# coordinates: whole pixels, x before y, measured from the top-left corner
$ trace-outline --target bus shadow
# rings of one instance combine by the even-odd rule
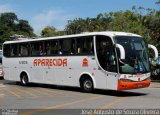
[[[147,93],[133,92],[132,90],[132,92],[125,90],[127,91],[123,91],[109,90],[95,90],[93,93],[95,94],[106,95],[120,97],[131,97],[138,96],[142,96],[149,95]]]
[[[22,85],[18,82],[8,82],[3,84],[14,85],[16,86],[17,85],[20,87],[31,88],[35,88],[33,87],[38,88],[42,88],[53,89],[68,91],[75,92],[84,93],[86,92],[81,92],[83,91],[79,88],[75,87],[61,86],[53,85],[43,84],[31,83],[27,86],[20,86]],[[149,94],[147,93],[142,93],[134,91],[131,92],[131,90],[129,91],[125,90],[127,91],[123,91],[109,90],[102,90],[96,89],[91,93],[88,94],[94,94],[105,95],[109,96],[124,97],[129,97],[140,96],[144,96]]]

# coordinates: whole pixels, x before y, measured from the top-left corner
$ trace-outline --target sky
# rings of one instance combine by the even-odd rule
[[[77,18],[85,18],[89,17],[92,18],[97,16],[97,14],[102,13],[107,13],[121,10],[123,11],[127,10],[131,10],[134,5],[138,7],[141,6],[145,8],[148,8],[159,9],[157,4],[156,6],[155,2],[158,0],[0,0],[0,13],[9,12],[14,12],[18,17],[18,19],[23,19],[29,21],[29,24],[33,27],[34,31],[37,35],[40,35],[42,29],[47,26],[53,26],[59,30],[63,30],[68,21]]]

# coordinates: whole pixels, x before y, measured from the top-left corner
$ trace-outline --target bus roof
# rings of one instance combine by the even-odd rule
[[[135,34],[126,32],[122,32],[110,31],[105,31],[103,32],[86,32],[79,34],[68,35],[60,36],[48,37],[40,38],[32,39],[28,39],[13,41],[8,41],[4,42],[4,44],[13,43],[19,43],[24,42],[37,41],[44,40],[59,39],[64,38],[79,37],[88,36],[101,35],[105,35],[110,37],[119,36],[133,36],[142,37],[139,35]]]

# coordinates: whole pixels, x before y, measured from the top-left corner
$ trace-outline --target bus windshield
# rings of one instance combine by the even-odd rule
[[[127,36],[117,36],[113,39],[116,41],[114,42],[123,46],[125,50],[125,58],[124,60],[120,60],[120,53],[118,49],[117,48],[117,53],[119,60],[119,69],[120,73],[132,74],[139,73],[145,73],[150,72],[150,68],[149,63],[148,55],[145,43],[144,44],[143,38],[139,37]]]

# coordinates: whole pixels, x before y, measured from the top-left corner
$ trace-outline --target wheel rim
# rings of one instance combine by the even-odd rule
[[[27,77],[25,76],[22,77],[22,82],[23,84],[27,84]]]
[[[92,87],[92,82],[90,80],[86,80],[84,83],[84,89],[91,89]]]

